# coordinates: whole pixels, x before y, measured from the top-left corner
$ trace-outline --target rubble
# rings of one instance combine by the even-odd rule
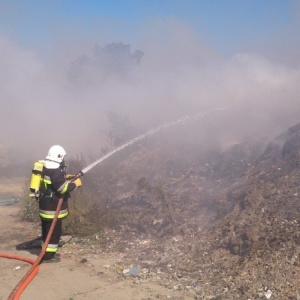
[[[117,171],[120,189],[109,190],[106,195],[111,210],[121,210],[127,218],[115,223],[113,228],[107,228],[105,234],[107,238],[106,243],[91,250],[91,244],[101,243],[98,239],[65,245],[78,253],[79,260],[85,258],[90,262],[98,255],[105,253],[114,253],[118,259],[114,266],[106,266],[94,272],[111,272],[115,276],[139,283],[152,281],[158,282],[169,290],[182,292],[183,299],[238,299],[242,300],[269,299],[299,299],[300,263],[300,167],[300,124],[279,135],[262,150],[267,141],[248,143],[233,146],[215,158],[205,161],[195,161],[181,170],[173,167],[170,173],[162,161],[169,162],[164,156],[157,164],[157,175],[147,178],[136,164],[142,159],[137,152],[131,166],[134,171],[134,179],[127,176],[129,163],[120,165]],[[139,183],[129,192],[123,190],[132,186],[129,181]]]

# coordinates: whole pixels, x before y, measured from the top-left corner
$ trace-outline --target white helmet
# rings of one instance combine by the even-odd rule
[[[61,164],[60,163],[63,161],[66,154],[66,152],[63,147],[62,147],[58,145],[55,145],[50,148],[47,157],[46,155],[46,160],[47,160]]]

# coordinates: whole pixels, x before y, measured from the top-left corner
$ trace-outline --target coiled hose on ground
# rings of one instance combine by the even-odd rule
[[[0,257],[11,259],[14,259],[30,263],[33,265],[31,267],[25,275],[19,282],[8,297],[8,300],[18,300],[22,293],[38,272],[39,270],[39,265],[45,253],[46,249],[48,245],[57,221],[60,210],[63,202],[63,198],[60,198],[58,204],[53,221],[52,222],[48,235],[40,253],[36,260],[34,260],[16,255],[10,254],[0,253]]]

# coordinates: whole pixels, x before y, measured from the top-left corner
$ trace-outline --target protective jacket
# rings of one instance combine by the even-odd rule
[[[45,167],[42,174],[41,192],[41,196],[39,202],[39,212],[41,219],[48,220],[54,219],[56,209],[58,204],[59,198],[63,198],[63,202],[58,218],[59,219],[65,218],[68,214],[68,199],[70,196],[70,192],[76,188],[76,184],[65,179],[65,171],[60,168],[53,169],[49,169]]]

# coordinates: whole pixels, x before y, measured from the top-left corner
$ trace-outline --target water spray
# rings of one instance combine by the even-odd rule
[[[139,141],[164,129],[180,124],[187,122],[189,120],[198,119],[196,118],[202,117],[216,111],[223,111],[229,107],[220,107],[218,108],[212,109],[207,111],[201,112],[195,115],[191,116],[185,116],[175,121],[169,122],[159,126],[144,133],[130,140],[129,141],[113,150],[97,160],[86,167],[77,174],[73,180],[82,176],[93,168],[97,165],[116,153]]]
[[[17,255],[12,255],[0,253],[0,257],[15,259],[31,263],[32,265],[30,269],[20,281],[11,293],[8,300],[18,300],[20,296],[24,290],[38,272],[40,263],[45,252],[49,242],[52,234],[63,202],[63,198],[60,198],[57,207],[54,218],[51,225],[50,230],[38,258],[34,261],[30,259],[21,257]],[[108,153],[85,168],[78,173],[71,181],[82,176],[97,165],[105,160],[114,154],[131,145],[141,140],[162,130],[172,126],[187,122],[189,120],[199,118],[211,113],[215,111],[222,111],[229,107],[224,108],[218,108],[199,113],[191,117],[187,116],[172,122],[166,123],[162,125],[148,131],[132,139],[119,147]]]

